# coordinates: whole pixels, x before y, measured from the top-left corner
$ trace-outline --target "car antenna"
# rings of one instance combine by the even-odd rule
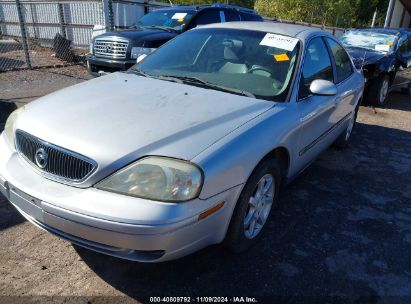
[[[277,12],[278,14],[276,19],[281,23],[283,22],[280,16],[280,2],[281,1],[277,0]]]
[[[377,8],[374,13],[371,25],[370,34],[371,35],[373,30],[376,16],[377,12]],[[365,49],[363,58],[361,67],[361,71],[364,75],[363,68],[365,61],[367,50],[368,49]],[[374,114],[377,114],[377,112],[374,104],[372,104],[372,108],[374,112]]]
[[[171,0],[169,0],[170,6],[173,7],[174,7],[174,5]]]

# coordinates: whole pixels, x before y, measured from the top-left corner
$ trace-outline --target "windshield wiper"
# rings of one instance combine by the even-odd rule
[[[158,75],[152,75],[148,74],[142,70],[137,68],[131,68],[130,71],[140,76],[157,79],[166,81],[170,81],[182,84],[183,82],[181,79],[168,76]]]
[[[141,27],[141,25],[133,24],[135,25],[132,25],[126,28],[130,29],[140,29]]]
[[[143,26],[146,28],[150,28],[163,30],[168,32],[172,32],[173,30],[172,28],[161,26],[156,25],[152,25],[150,26]]]
[[[199,85],[208,88],[221,91],[235,94],[245,96],[252,98],[256,98],[256,96],[250,92],[238,89],[222,86],[209,82],[208,82],[196,77],[184,76],[176,76],[172,75],[174,76],[163,76],[161,77],[166,77],[172,79],[178,79],[185,83],[189,83]]]
[[[142,70],[138,68],[131,68],[129,71],[134,72],[132,73],[136,74],[140,76],[147,77],[153,77]]]

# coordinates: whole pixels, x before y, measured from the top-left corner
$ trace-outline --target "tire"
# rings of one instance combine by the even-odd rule
[[[342,149],[346,148],[349,144],[349,143],[353,129],[354,129],[358,113],[359,107],[361,103],[361,99],[357,105],[350,119],[349,123],[347,127],[339,136],[334,143],[334,146],[337,148]]]
[[[390,82],[390,78],[388,74],[380,74],[376,79],[372,80],[369,88],[367,100],[369,104],[376,106],[384,106],[386,102],[387,97],[389,90]]]
[[[411,83],[409,83],[407,87],[403,89],[402,88],[402,92],[408,95],[411,95]]]
[[[88,73],[94,77],[99,77],[102,76],[98,73],[93,71],[90,64],[88,60],[87,59],[86,64]]]
[[[250,248],[260,239],[264,232],[265,225],[270,217],[271,211],[278,208],[278,196],[281,184],[281,168],[278,162],[273,159],[265,159],[257,166],[245,185],[239,198],[232,217],[225,240],[225,246],[234,253],[240,253]],[[263,185],[262,189],[268,188],[270,176],[272,179],[272,191],[268,190],[263,199],[257,201],[259,185]],[[255,221],[253,229],[251,222],[253,219]],[[269,198],[271,194],[272,200]]]

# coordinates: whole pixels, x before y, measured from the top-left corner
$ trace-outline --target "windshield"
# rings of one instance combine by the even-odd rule
[[[132,27],[142,27],[140,26],[149,27],[162,27],[171,29],[176,30],[181,30],[190,20],[194,13],[193,11],[166,10],[158,10],[160,11],[155,11],[145,15],[138,20],[136,24],[132,25]]]
[[[341,36],[340,39],[345,46],[350,47],[358,47],[376,51],[387,53],[393,51],[394,45],[397,38],[395,35],[384,34],[376,32],[368,31],[348,31]]]
[[[132,70],[140,72],[147,76],[158,77],[174,77],[185,83],[215,89],[224,88],[228,91],[258,98],[279,101],[284,101],[290,88],[297,60],[299,45],[299,40],[291,37],[256,31],[225,29],[197,29],[180,35],[150,55],[141,62],[133,66]]]

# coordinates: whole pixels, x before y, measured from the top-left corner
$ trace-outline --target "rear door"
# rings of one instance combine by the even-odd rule
[[[297,108],[300,114],[300,123],[298,149],[298,154],[299,164],[301,168],[310,162],[332,142],[329,133],[335,122],[333,118],[335,111],[335,102],[336,96],[318,96],[312,95],[309,89],[311,84],[314,80],[321,79],[334,82],[334,73],[330,56],[326,45],[322,37],[316,37],[311,40],[308,45],[304,57],[302,71],[299,82],[299,99],[297,103]]]

